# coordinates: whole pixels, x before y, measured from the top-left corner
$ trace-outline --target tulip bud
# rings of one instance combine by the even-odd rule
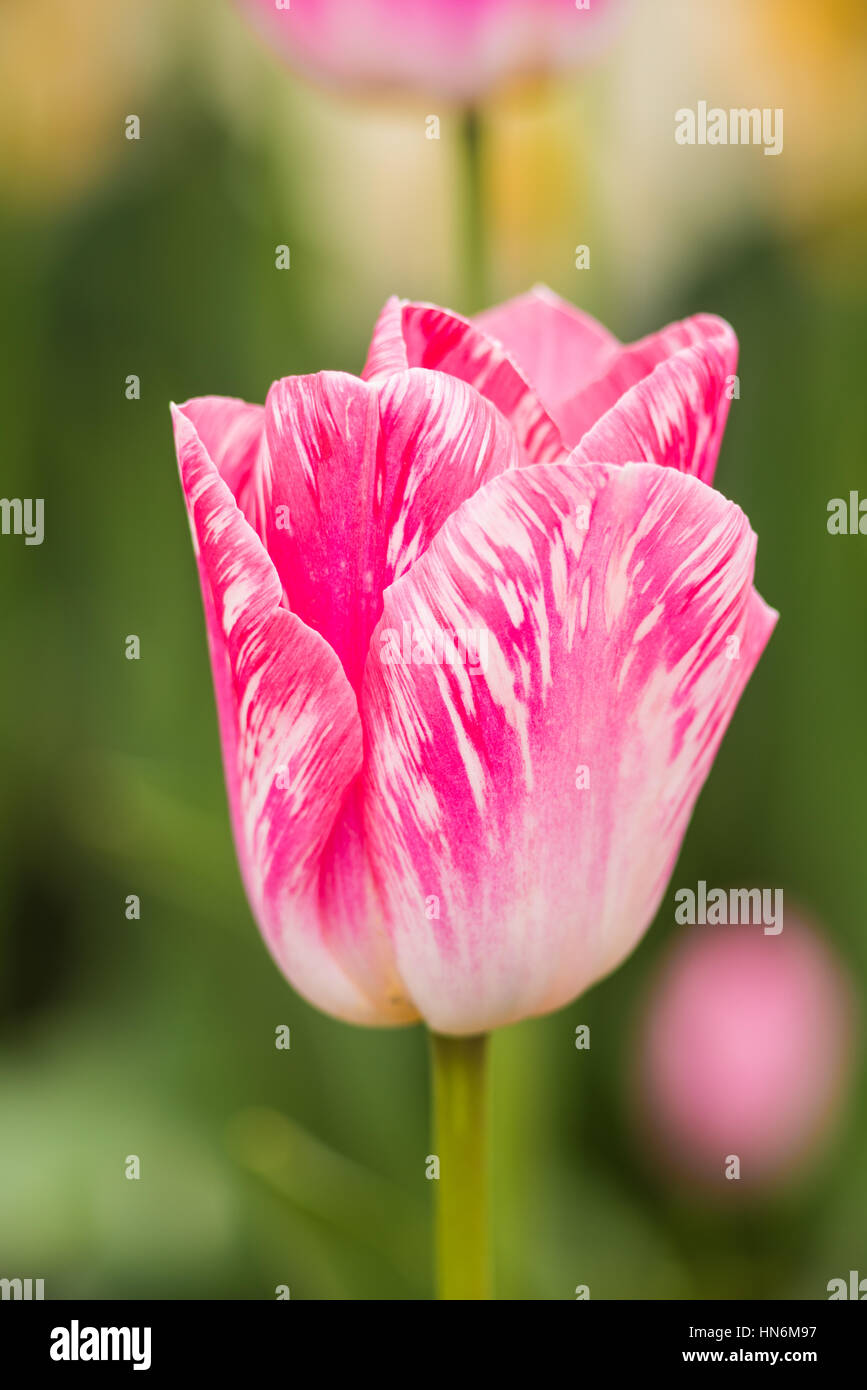
[[[464,100],[471,99],[512,74],[537,75],[569,67],[600,49],[624,0],[440,0],[290,0],[241,0],[242,6],[265,37],[292,64],[330,82],[355,88],[414,88]]]
[[[770,936],[751,926],[696,927],[671,950],[656,978],[641,1025],[638,1071],[641,1079],[640,1110],[657,1147],[674,1170],[720,1187],[733,1180],[749,1185],[792,1173],[826,1138],[839,1107],[849,1069],[853,1015],[849,980],[816,930],[789,914],[781,934]]]

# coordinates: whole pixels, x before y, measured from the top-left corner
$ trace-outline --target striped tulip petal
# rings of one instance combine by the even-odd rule
[[[708,483],[712,482],[730,404],[729,387],[737,366],[737,339],[727,323],[712,316],[698,315],[617,353],[602,376],[561,407],[559,417],[565,438],[579,445],[572,457],[579,462],[622,462],[639,459],[656,462],[694,475]]]
[[[497,339],[513,357],[557,423],[561,425],[560,408],[601,375],[621,347],[618,340],[599,322],[562,299],[543,284],[476,317],[475,322],[490,337]]]
[[[652,465],[566,465],[520,469],[496,478],[457,511],[415,567],[389,589],[366,669],[361,707],[365,733],[365,828],[401,976],[420,1013],[439,1031],[474,1033],[559,1007],[610,971],[630,951],[652,918],[668,879],[690,814],[732,713],[776,620],[752,588],[755,539],[741,510],[693,478]],[[486,645],[486,661],[384,660],[383,634],[405,632],[477,633],[475,651]]]
[[[488,479],[519,462],[515,437],[499,412],[470,386],[456,378],[420,369],[406,369],[368,383],[340,372],[285,379],[274,385],[267,400],[266,448],[258,484],[257,513],[259,530],[278,571],[289,608],[325,638],[340,658],[352,685],[359,683],[372,629],[381,614],[383,590],[421,555],[450,513]]]
[[[245,514],[249,483],[258,458],[264,431],[264,408],[238,399],[214,396],[189,399],[182,408],[184,416],[193,426],[201,442],[224,482]]]
[[[387,302],[376,325],[363,376],[371,380],[411,367],[421,367],[454,376],[470,384],[497,407],[510,423],[526,462],[546,462],[565,458],[567,452],[557,426],[513,358],[502,345],[469,320],[434,305],[391,299]]]
[[[338,946],[347,933],[347,920],[369,940],[370,916],[350,920],[345,892],[341,903],[346,915],[335,921],[323,907],[332,870],[328,848],[347,794],[362,765],[362,734],[355,697],[334,654],[322,638],[282,606],[281,586],[272,561],[235,502],[183,406],[173,412],[179,464],[201,582],[233,829],[247,894],[269,949],[299,991],[325,1009],[358,1022],[388,1022],[395,985],[387,964],[380,972],[380,998],[372,997],[348,972]],[[413,1014],[401,1004],[398,1022]]]

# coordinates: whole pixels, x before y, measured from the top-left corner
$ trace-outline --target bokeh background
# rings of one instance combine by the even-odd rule
[[[262,400],[273,377],[330,367],[359,372],[375,315],[390,292],[476,311],[462,268],[458,111],[433,96],[345,95],[287,71],[226,0],[2,0],[0,7],[0,318],[4,324],[0,398],[5,496],[45,497],[45,544],[0,538],[2,713],[0,720],[0,1276],[44,1277],[47,1297],[271,1298],[280,1283],[296,1298],[424,1298],[432,1296],[427,1050],[423,1028],[380,1033],[322,1017],[292,993],[265,955],[242,893],[229,832],[199,594],[171,443],[167,402],[209,392]],[[499,1296],[558,1300],[587,1283],[594,1298],[824,1297],[828,1279],[867,1269],[867,1099],[858,1043],[838,1120],[812,1163],[756,1192],[731,1182],[710,1193],[653,1158],[635,1113],[636,1029],[660,958],[687,929],[673,923],[677,885],[776,885],[809,916],[861,1000],[867,975],[867,742],[865,738],[867,538],[827,534],[827,501],[867,485],[867,12],[860,0],[734,0],[724,7],[660,0],[632,6],[619,35],[591,66],[548,82],[512,82],[487,101],[483,119],[484,197],[489,226],[488,294],[499,300],[544,280],[628,339],[705,308],[729,318],[741,339],[741,398],[733,402],[716,483],[745,509],[759,535],[757,585],[783,618],[726,736],[656,923],[626,965],[566,1011],[503,1031],[494,1041],[494,1188]],[[676,146],[673,111],[698,102],[785,108],[785,152]],[[275,270],[275,245],[291,246],[291,271]],[[141,895],[141,920],[125,919],[126,895]],[[291,1050],[274,1049],[276,1025],[291,1027]],[[591,1025],[591,1050],[575,1050],[577,1025]],[[141,140],[124,139],[126,115],[140,116]],[[141,1181],[123,1177],[128,1154],[140,1155]],[[590,269],[575,270],[576,244],[590,245]],[[441,140],[424,138],[429,113],[441,116]],[[141,660],[125,660],[127,635],[140,636]],[[141,400],[125,399],[127,375],[141,377]]]

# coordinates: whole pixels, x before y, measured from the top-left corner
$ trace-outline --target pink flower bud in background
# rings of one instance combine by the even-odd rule
[[[607,38],[615,11],[622,9],[623,0],[588,0],[579,6],[575,0],[293,0],[283,8],[276,0],[240,0],[259,30],[289,62],[321,79],[355,87],[417,88],[461,100],[473,98],[512,74],[535,75],[565,69],[593,55]]]
[[[640,1030],[640,1111],[668,1166],[723,1189],[789,1175],[815,1153],[838,1115],[850,1069],[854,1011],[850,981],[816,930],[789,914],[780,935],[766,935],[756,926],[692,927],[669,953],[654,984]],[[739,1158],[740,1179],[726,1178],[732,1156]]]

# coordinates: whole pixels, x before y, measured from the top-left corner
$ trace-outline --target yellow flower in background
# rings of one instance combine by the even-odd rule
[[[770,4],[754,7],[756,39],[749,62],[785,67],[785,97],[790,113],[791,136],[777,207],[794,229],[831,231],[845,260],[843,265],[834,257],[837,270],[849,273],[853,261],[863,265],[863,237],[867,216],[867,6],[863,0],[824,0],[820,6],[809,0],[770,0]],[[845,254],[847,237],[851,238],[852,257]]]
[[[590,119],[583,121],[584,93],[568,81],[561,84],[564,100],[572,105],[572,140],[583,139],[589,160],[588,201],[572,225],[592,219],[589,233],[574,238],[591,243],[592,274],[583,276],[589,292],[601,271],[610,270],[604,311],[614,319],[639,307],[647,320],[657,291],[693,278],[744,243],[769,234],[783,239],[805,254],[805,272],[848,279],[864,273],[863,243],[867,214],[867,4],[862,0],[730,0],[723,10],[689,0],[660,0],[653,5],[633,5],[630,21],[587,92]],[[778,155],[766,158],[763,141],[677,142],[677,112],[710,109],[752,111],[762,120],[781,111]],[[551,281],[586,304],[587,298],[549,273]]]
[[[138,113],[156,67],[163,6],[158,2],[143,6],[131,0],[74,0],[5,0],[0,8],[0,174],[7,199],[36,204],[63,199],[96,179],[124,151],[124,116]]]
[[[497,292],[507,295],[518,281],[549,280],[564,287],[585,307],[601,309],[598,294],[600,277],[576,275],[576,261],[581,261],[585,270],[591,270],[591,246],[596,246],[594,208],[587,166],[598,117],[586,95],[587,79],[583,74],[580,81],[513,82],[492,100],[486,113],[485,130],[486,147],[485,172],[490,223],[494,227],[493,270]],[[586,246],[586,254],[577,256],[579,245]]]

